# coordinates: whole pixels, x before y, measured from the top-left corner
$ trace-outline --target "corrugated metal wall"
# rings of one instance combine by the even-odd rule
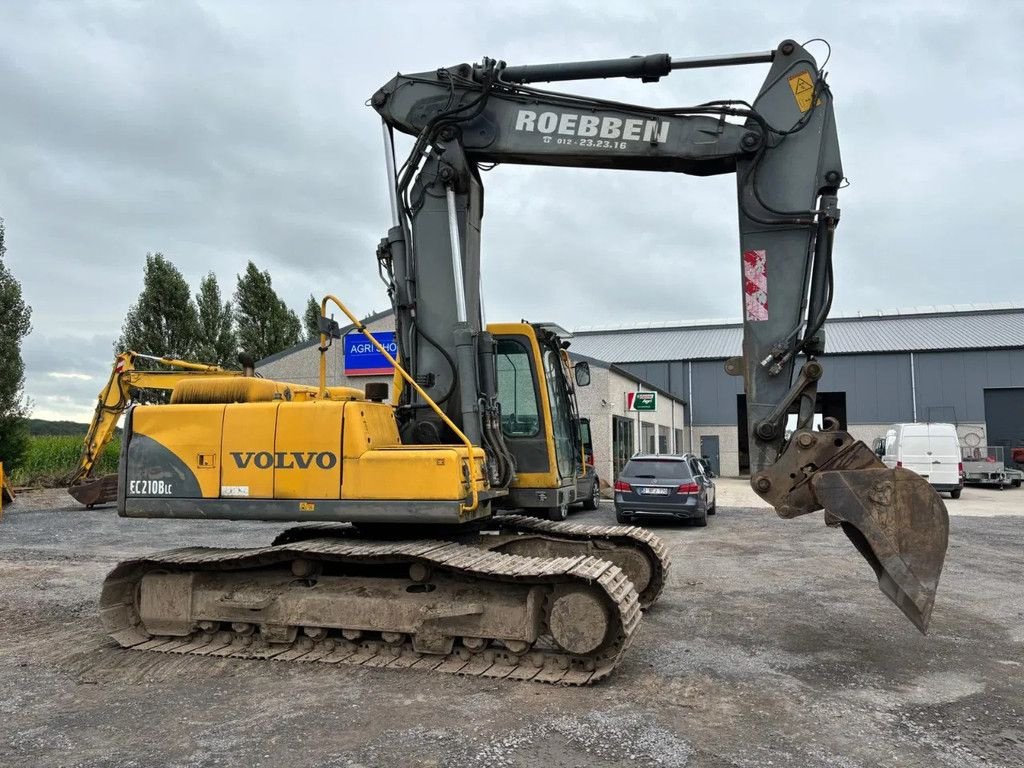
[[[914,353],[918,420],[951,420],[954,415],[958,422],[984,422],[984,388],[1024,387],[1024,349],[1009,350]],[[910,353],[880,354],[824,356],[825,373],[819,389],[830,392],[845,392],[848,424],[883,424],[914,420]],[[736,425],[736,395],[742,393],[742,378],[725,375],[722,361],[697,361],[692,363],[692,393],[689,386],[686,362],[620,363],[620,367],[686,401],[692,410],[688,415],[694,426]]]
[[[913,420],[910,366],[909,354],[874,354],[847,356],[823,356],[821,360],[825,369],[825,373],[819,385],[819,392],[846,392],[847,424],[882,424]]]
[[[918,419],[928,419],[929,408],[935,409],[953,407],[958,421],[985,422],[984,388],[1024,387],[1024,349],[1010,350],[973,351],[953,353],[916,353],[914,357],[917,387]]]

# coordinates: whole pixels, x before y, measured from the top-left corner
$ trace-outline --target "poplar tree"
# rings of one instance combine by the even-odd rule
[[[297,316],[274,291],[269,271],[260,271],[250,260],[244,273],[239,275],[234,296],[234,310],[239,348],[243,352],[250,355],[257,361],[298,343],[302,332],[302,324]]]
[[[311,293],[309,297],[303,318],[305,329],[309,340],[319,340],[320,334],[319,322],[321,315],[321,306]]]
[[[28,438],[27,418],[30,408],[24,393],[24,363],[21,353],[22,340],[31,331],[31,308],[26,305],[23,299],[21,286],[10,271],[5,261],[4,222],[0,218],[0,459],[4,464],[5,473],[11,471],[19,464],[27,448]]]
[[[115,343],[115,352],[132,351],[148,354],[192,360],[196,357],[199,338],[199,324],[197,308],[192,299],[190,288],[179,270],[161,253],[147,254],[144,269],[143,289],[136,303],[131,306],[123,323],[121,335]]]
[[[237,367],[238,344],[234,328],[233,310],[231,301],[222,301],[221,293],[215,274],[211,272],[201,281],[199,293],[195,295],[198,314],[198,335],[196,351],[198,361],[216,364],[222,367]]]

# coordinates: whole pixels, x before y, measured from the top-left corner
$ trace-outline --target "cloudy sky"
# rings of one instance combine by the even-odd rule
[[[27,389],[39,417],[87,420],[112,360],[111,344],[140,288],[145,253],[160,250],[175,262],[194,286],[211,269],[229,293],[248,259],[271,271],[275,286],[296,310],[310,293],[335,292],[363,314],[388,303],[375,271],[374,246],[389,224],[378,119],[364,101],[396,71],[417,72],[489,56],[519,64],[665,52],[680,57],[770,49],[784,38],[826,37],[834,47],[829,69],[846,171],[853,185],[840,198],[844,216],[837,236],[837,311],[845,313],[937,304],[1021,301],[1020,264],[1024,194],[1021,190],[1024,2],[775,2],[733,3],[520,0],[516,3],[174,2],[17,2],[5,4],[0,34],[0,214],[6,221],[8,260],[33,308],[34,331],[26,341]],[[733,179],[502,166],[487,176],[484,265],[488,319],[548,319],[569,327],[739,316],[740,302]],[[766,66],[676,73],[656,85],[632,81],[587,83],[576,91],[662,106],[755,96]]]

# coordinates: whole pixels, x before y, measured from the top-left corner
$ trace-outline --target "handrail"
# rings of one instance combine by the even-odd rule
[[[469,439],[430,396],[419,386],[411,376],[348,308],[335,295],[325,295],[321,302],[321,315],[325,318],[328,300],[334,302],[356,328],[382,354],[402,377],[423,399],[434,412],[457,436],[467,449],[466,463],[465,467],[472,500],[471,505],[460,504],[461,512],[475,512],[479,507],[479,495],[473,477],[473,445]],[[326,396],[326,363],[327,333],[320,331],[320,399]]]

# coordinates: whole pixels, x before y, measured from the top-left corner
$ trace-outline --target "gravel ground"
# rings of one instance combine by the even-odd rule
[[[722,506],[707,528],[659,526],[675,561],[668,587],[614,676],[591,688],[567,688],[416,672],[146,654],[116,648],[101,632],[94,603],[104,574],[121,558],[188,544],[247,546],[268,543],[282,525],[121,520],[110,510],[70,509],[59,495],[25,495],[5,514],[0,536],[0,765],[53,766],[611,766],[631,764],[654,766],[1018,766],[1024,763],[1024,532],[1019,516],[973,514],[951,518],[951,543],[929,637],[921,637],[876,588],[870,572],[841,534],[822,525],[820,514],[785,522],[764,509]],[[612,521],[612,507],[605,502],[597,512],[575,515],[578,520]],[[724,481],[723,500],[742,497],[741,488]]]

